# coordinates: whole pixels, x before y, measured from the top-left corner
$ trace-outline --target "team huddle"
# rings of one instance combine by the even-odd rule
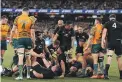
[[[36,30],[34,26],[35,23],[37,19],[33,16],[29,16],[29,9],[27,8],[23,8],[22,13],[22,14],[16,17],[13,24],[13,28],[11,29],[7,22],[8,22],[8,18],[6,16],[2,16],[1,19],[1,34],[0,38],[1,42],[1,56],[0,54],[1,61],[1,65],[0,65],[2,68],[3,58],[4,54],[7,49],[7,45],[6,41],[9,34],[10,36],[10,45],[12,45],[14,49],[14,53],[13,62],[11,69],[11,70],[4,71],[3,75],[4,74],[8,76],[17,76],[16,80],[22,80],[24,76],[28,79],[34,78],[41,79],[52,79],[56,77],[60,78],[69,77],[73,77],[84,78],[88,77],[94,79],[109,79],[109,70],[112,59],[113,54],[115,53],[117,58],[118,67],[120,75],[120,79],[122,79],[122,25],[117,21],[116,20],[116,15],[113,14],[109,16],[109,21],[104,24],[106,25],[102,25],[102,21],[100,18],[96,18],[94,24],[95,25],[91,28],[89,34],[82,26],[78,26],[77,29],[73,29],[71,22],[66,22],[66,24],[63,23],[63,20],[59,20],[56,28],[53,34],[52,39],[52,43],[48,46],[46,45],[45,40],[43,37],[43,31],[34,31]],[[104,68],[104,56],[107,55],[107,61]],[[77,42],[77,46],[75,52],[74,51],[74,44],[75,40]]]

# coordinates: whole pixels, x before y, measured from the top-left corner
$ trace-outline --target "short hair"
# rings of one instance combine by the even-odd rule
[[[101,23],[102,23],[102,19],[100,18],[96,18],[96,20],[97,20]]]
[[[56,45],[60,45],[60,41],[58,40],[57,40],[53,43]]]
[[[111,14],[109,17],[109,20],[116,20],[116,15],[115,14]]]
[[[116,18],[116,15],[114,14],[112,14],[108,17],[111,18]]]
[[[24,6],[23,11],[29,11],[29,8],[25,7]]]
[[[1,18],[2,19],[6,19],[4,18],[8,19],[9,18],[5,15],[4,14]]]

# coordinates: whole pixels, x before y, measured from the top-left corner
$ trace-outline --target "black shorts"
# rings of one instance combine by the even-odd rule
[[[65,54],[60,54],[58,57],[59,64],[61,61],[62,59],[66,64],[66,58]]]
[[[122,55],[122,45],[120,40],[119,40],[114,43],[108,43],[108,50],[115,50],[115,54],[118,56]]]
[[[58,61],[61,68],[60,62],[61,64],[61,60],[63,60],[65,64],[65,69],[66,69],[65,73],[67,74],[69,71],[69,65],[66,61],[66,57],[65,54],[60,54],[58,57]]]

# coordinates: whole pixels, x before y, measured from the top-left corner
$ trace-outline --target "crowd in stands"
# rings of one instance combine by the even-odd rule
[[[67,8],[72,9],[121,9],[122,7],[122,1],[120,0],[2,0],[1,6],[3,7],[1,8],[22,8],[24,6],[31,8],[54,8],[54,9],[58,8],[62,9],[61,8],[67,9],[65,8],[69,9]]]

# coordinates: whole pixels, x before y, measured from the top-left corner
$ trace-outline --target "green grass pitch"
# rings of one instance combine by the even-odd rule
[[[67,78],[67,77],[64,79],[40,79],[42,80],[39,79],[35,79],[29,80],[25,79],[21,81],[24,82],[122,82],[122,80],[119,79],[119,73],[117,63],[115,59],[116,59],[114,55],[114,58],[113,58],[109,73],[110,77],[110,80],[98,79],[83,78]],[[14,55],[13,48],[10,46],[8,46],[8,50],[6,52],[4,56],[4,61],[3,65],[6,67],[10,67],[11,61],[12,63],[12,59],[13,53]],[[19,82],[13,79],[16,77],[1,77],[1,82]]]

